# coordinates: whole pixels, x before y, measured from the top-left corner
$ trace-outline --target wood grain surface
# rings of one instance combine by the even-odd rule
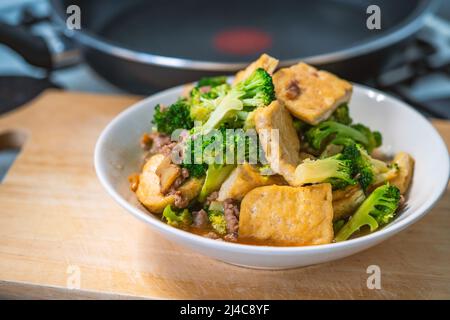
[[[240,268],[207,258],[171,243],[119,207],[104,191],[97,180],[93,166],[93,151],[96,140],[101,131],[116,114],[136,101],[138,97],[104,96],[48,91],[31,104],[0,117],[0,146],[23,144],[22,150],[0,187],[0,298],[131,298],[252,299],[394,299],[429,298],[450,299],[450,191],[446,193],[436,207],[422,220],[398,235],[369,250],[342,260],[310,267],[281,271],[265,271]],[[367,267],[374,264],[381,268],[381,290],[367,288]],[[450,145],[450,122],[436,120],[435,125]]]

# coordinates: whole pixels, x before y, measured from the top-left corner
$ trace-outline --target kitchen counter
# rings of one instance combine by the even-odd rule
[[[279,271],[255,270],[237,267],[207,258],[168,241],[142,222],[137,220],[116,204],[105,192],[96,178],[93,166],[93,151],[96,140],[101,131],[116,114],[136,101],[138,97],[124,96],[106,96],[54,91],[48,91],[30,104],[0,117],[0,136],[7,131],[26,139],[21,152],[0,186],[0,298],[73,298],[242,299],[375,299],[450,298],[450,188],[428,216],[406,230],[375,247],[350,257],[329,263],[303,268]],[[366,271],[370,265],[378,265],[381,271],[381,289],[367,289],[367,279],[370,275]],[[450,146],[450,122],[434,121],[435,125]]]

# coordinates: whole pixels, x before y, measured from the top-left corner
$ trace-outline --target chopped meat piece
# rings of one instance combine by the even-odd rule
[[[204,237],[216,240],[219,240],[220,238],[216,233],[211,231],[204,235]]]
[[[180,208],[185,208],[187,207],[189,203],[189,199],[188,199],[182,195],[181,191],[175,191],[171,194],[174,196],[174,203],[175,207]]]
[[[304,63],[300,63],[289,68],[285,68],[281,69],[274,74],[273,79],[275,89],[278,100],[285,104],[287,109],[296,117],[310,124],[315,125],[322,121],[326,120],[339,105],[349,101],[352,93],[352,85],[348,82],[339,78],[332,74],[325,71],[319,71],[313,67]]]
[[[213,201],[217,200],[218,196],[218,191],[216,191],[212,192],[209,196],[207,196],[205,203],[206,206],[209,206]]]
[[[205,228],[203,227],[207,226],[208,220],[207,212],[204,210],[202,209],[198,211],[194,211],[192,214],[193,218],[193,226],[199,228]]]
[[[223,202],[224,210],[224,215],[226,223],[226,227],[227,231],[228,234],[233,233],[238,231],[239,227],[239,208],[237,203],[232,199],[227,199]]]
[[[262,54],[259,59],[250,64],[246,69],[242,70],[237,73],[233,82],[235,84],[248,78],[256,69],[261,68],[262,68],[271,75],[272,75],[275,70],[278,66],[279,60],[276,59],[266,54]]]
[[[148,150],[149,150],[151,154],[155,154],[160,153],[162,147],[171,143],[171,140],[169,136],[158,132],[153,132],[149,134],[148,134],[145,139],[143,138],[146,144],[150,146]]]
[[[300,150],[300,142],[296,131],[294,127],[292,117],[283,105],[277,101],[273,101],[269,106],[262,108],[258,108],[255,112],[255,124],[265,156],[270,165],[271,169],[275,172],[283,176],[286,181],[291,185],[295,183],[294,178],[295,169],[300,162],[299,154]]]
[[[224,240],[231,242],[236,242],[238,238],[238,233],[236,232],[232,232],[234,233],[227,234],[224,236]]]
[[[164,145],[160,148],[158,153],[160,153],[166,156],[169,156],[177,144],[177,142],[171,142],[169,143]]]

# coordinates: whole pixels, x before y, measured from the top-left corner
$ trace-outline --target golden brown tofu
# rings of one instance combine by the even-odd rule
[[[234,84],[246,79],[248,77],[258,68],[262,68],[271,75],[272,75],[275,70],[278,66],[279,60],[276,59],[266,54],[262,54],[259,59],[250,64],[247,68],[238,72],[235,76],[233,83]]]
[[[239,224],[239,238],[244,241],[264,242],[276,245],[297,245],[295,246],[326,244],[333,240],[333,227],[332,222],[333,216],[331,184],[320,184],[304,187],[276,186],[265,186],[254,189],[245,196],[241,204]]]
[[[283,105],[277,101],[273,101],[269,106],[262,108],[258,108],[255,112],[255,124],[265,156],[271,167],[274,172],[282,175],[287,182],[292,185],[295,177],[294,175],[296,167],[300,161],[299,153],[300,151],[300,143],[297,132],[294,127],[292,117]]]
[[[359,185],[352,186],[348,186],[345,188],[333,191],[331,196],[333,197],[332,201],[334,216],[333,221],[348,217],[354,213],[366,198],[363,191]]]
[[[162,212],[166,206],[174,203],[175,199],[174,195],[165,196],[161,193],[160,180],[159,176],[156,173],[157,167],[164,161],[165,155],[158,154],[151,157],[145,164],[139,178],[139,184],[136,193],[137,197],[142,204],[150,211],[154,213],[162,213]]]
[[[266,176],[262,175],[258,169],[252,165],[245,163],[236,167],[224,182],[219,191],[218,198],[219,202],[229,198],[241,201],[248,192],[257,187],[276,184],[279,185],[287,184],[281,176],[277,175]]]
[[[138,199],[151,213],[162,213],[166,206],[174,204],[176,197],[173,195],[164,195],[161,190],[160,178],[156,172],[158,168],[164,160],[165,156],[161,154],[156,154],[147,160],[139,177],[139,182],[136,193]],[[181,196],[188,201],[193,200],[199,193],[203,184],[203,179],[191,178],[177,189],[181,192]]]
[[[160,179],[160,187],[161,191],[163,194],[167,193],[167,192],[175,181],[180,175],[181,171],[180,167],[176,165],[171,162],[171,158],[170,156],[166,156],[165,158],[160,164],[156,170],[156,173]]]
[[[412,179],[414,168],[414,160],[410,154],[404,152],[400,152],[393,159],[392,163],[397,164],[399,169],[397,175],[393,178],[388,181],[392,184],[399,188],[401,194],[405,194],[408,190]]]
[[[274,74],[273,78],[276,94],[278,99],[285,104],[287,109],[296,117],[310,124],[315,125],[327,119],[339,105],[350,100],[352,89],[352,85],[348,82],[326,71],[319,71],[313,67],[301,62],[289,68],[285,68],[281,69]]]

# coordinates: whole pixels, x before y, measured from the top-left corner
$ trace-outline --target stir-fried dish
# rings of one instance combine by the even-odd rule
[[[265,245],[294,246],[315,245],[343,241],[356,236],[373,232],[391,222],[396,216],[411,182],[415,160],[408,154],[402,151],[390,159],[378,150],[382,143],[382,134],[363,124],[354,122],[349,113],[352,84],[332,74],[302,63],[276,71],[279,61],[265,54],[236,75],[231,83],[227,77],[204,78],[185,88],[183,95],[171,105],[157,105],[148,132],[143,134],[141,144],[145,152],[144,163],[140,173],[130,177],[131,187],[141,204],[169,225],[216,240]]]

